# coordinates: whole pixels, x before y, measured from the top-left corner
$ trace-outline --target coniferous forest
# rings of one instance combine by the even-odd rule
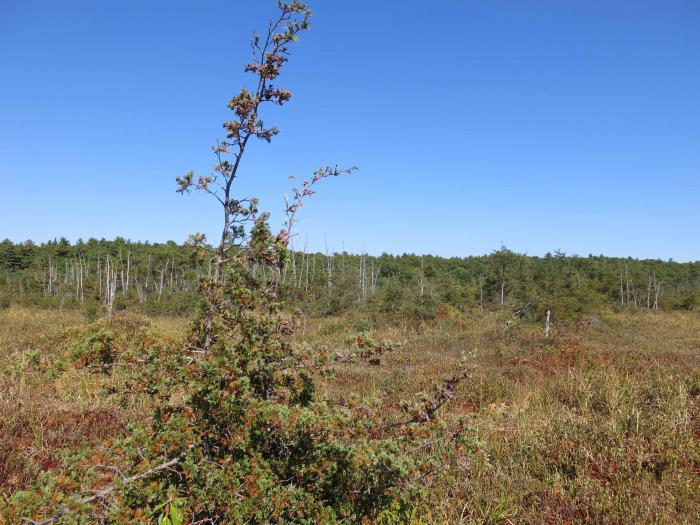
[[[447,258],[409,254],[372,256],[364,254],[290,252],[289,261],[281,271],[263,263],[252,265],[252,272],[261,278],[278,280],[284,297],[313,316],[333,315],[357,308],[423,319],[432,319],[441,306],[466,311],[533,304],[532,312],[540,317],[549,309],[561,320],[584,316],[603,307],[616,306],[637,309],[693,310],[700,300],[700,262],[680,263],[672,261],[569,255],[557,252],[540,257],[518,254],[503,246],[489,255]],[[0,304],[79,309],[93,316],[112,305],[117,310],[132,307],[153,314],[191,314],[198,303],[198,284],[203,277],[211,278],[213,261],[194,248],[172,242],[157,244],[134,242],[119,238],[112,241],[91,239],[72,244],[63,238],[39,244],[29,241],[15,245],[7,239],[0,243]]]

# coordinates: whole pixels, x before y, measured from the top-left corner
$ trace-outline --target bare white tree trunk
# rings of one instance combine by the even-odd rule
[[[101,260],[99,256],[98,255],[97,268],[98,282],[97,280],[98,287],[98,291],[99,289],[98,296],[99,300],[102,301],[103,297],[102,277],[101,264]]]
[[[124,295],[126,291],[125,282],[124,269],[122,257],[121,253],[121,249],[119,252],[119,265],[120,269],[121,283],[122,295]]]
[[[80,283],[80,300],[81,304],[84,303],[84,279],[83,266],[83,262],[81,258],[80,260],[80,264],[79,268],[80,276],[79,275]]]
[[[128,291],[130,283],[130,250],[128,251],[127,260],[126,279],[126,290]]]
[[[370,274],[371,276],[371,294],[373,295],[375,294],[378,278],[381,269],[382,263],[383,262],[380,262],[376,271],[375,273],[374,271],[374,267],[373,262],[375,261],[372,261],[372,266]]]
[[[421,258],[421,271],[419,284],[420,286],[420,296],[423,297],[425,289],[424,265],[424,261],[422,256]]]
[[[161,299],[162,294],[164,286],[164,278],[165,272],[167,269],[167,267],[169,260],[166,260],[165,266],[161,268],[160,279],[160,283],[158,291],[158,296],[157,298],[159,302]]]
[[[51,259],[49,257],[49,266],[48,287],[48,295],[52,295],[53,285],[53,268]]]
[[[327,290],[329,294],[332,287],[332,259],[328,252],[327,241],[325,245],[326,249],[326,255],[327,269],[326,267],[327,275]]]
[[[117,285],[117,273],[115,268],[110,264],[110,260],[108,256],[106,266],[106,282],[105,299],[107,307],[107,318],[109,323],[111,323],[113,318],[113,309]]]
[[[658,311],[658,302],[661,290],[662,283],[660,281],[655,287],[655,292],[654,309]]]

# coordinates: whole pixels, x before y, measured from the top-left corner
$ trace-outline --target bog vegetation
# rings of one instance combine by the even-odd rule
[[[222,209],[221,236],[214,241],[193,233],[185,246],[106,241],[0,244],[0,520],[9,523],[147,523],[170,524],[267,523],[690,523],[700,521],[700,318],[695,310],[700,286],[700,265],[553,254],[542,258],[519,255],[504,247],[487,256],[454,259],[310,253],[293,245],[295,215],[321,184],[354,170],[329,165],[300,180],[285,203],[285,222],[276,234],[255,198],[236,195],[236,183],[249,140],[271,141],[279,131],[261,120],[265,107],[286,105],[292,94],[276,85],[292,46],[309,25],[310,8],[297,0],[283,3],[264,34],[252,36],[253,62],[244,67],[253,80],[230,100],[231,120],[224,123],[225,138],[216,142],[214,173],[200,177],[191,172],[177,179],[179,193],[206,192]]]
[[[305,320],[292,341],[305,344],[310,356],[324,354],[330,367],[324,374],[312,373],[315,389],[306,408],[289,409],[276,402],[266,416],[256,413],[260,423],[275,421],[274,433],[257,426],[243,430],[246,440],[256,436],[268,451],[275,441],[278,455],[287,443],[297,460],[275,478],[267,462],[260,461],[253,476],[252,462],[223,465],[214,460],[205,473],[196,469],[198,451],[187,449],[207,425],[199,408],[186,412],[189,403],[163,411],[163,399],[135,388],[134,375],[157,374],[161,382],[171,381],[168,353],[186,349],[190,326],[182,317],[144,317],[132,312],[116,313],[112,325],[101,319],[89,323],[79,311],[40,310],[12,307],[0,311],[0,487],[0,522],[17,523],[23,515],[39,522],[80,498],[112,486],[122,487],[82,516],[82,523],[175,522],[180,514],[184,523],[203,522],[201,506],[228,508],[239,499],[251,502],[218,522],[303,522],[302,516],[288,512],[310,512],[305,486],[312,489],[340,474],[335,468],[341,443],[359,442],[357,470],[344,461],[340,485],[358,490],[365,474],[381,484],[380,472],[399,456],[409,477],[399,482],[405,498],[387,501],[370,523],[696,523],[700,516],[700,318],[694,311],[599,311],[595,319],[559,325],[545,338],[542,324],[519,320],[501,337],[505,311],[465,312],[445,308],[435,319],[406,324],[399,316],[378,322],[360,311]],[[317,402],[344,407],[346,417],[368,417],[380,408],[384,426],[410,418],[405,401],[423,402],[434,395],[433,387],[466,366],[471,375],[454,388],[453,400],[439,409],[440,423],[413,425],[415,443],[396,453],[379,451],[364,436],[374,425],[368,419],[359,433],[349,436],[343,424],[329,436],[330,417]],[[176,458],[182,449],[191,457],[164,470],[159,478],[142,478],[131,488],[125,480]],[[227,425],[218,412],[228,408],[201,405],[214,412],[218,431]],[[199,382],[192,371],[176,382],[189,388]],[[231,434],[214,433],[215,457],[227,448],[218,442]],[[162,414],[157,430],[146,425],[159,407]],[[382,492],[379,485],[368,484],[365,501]],[[276,517],[273,512],[280,500],[294,503]],[[235,470],[244,477],[224,483],[222,476]],[[314,447],[321,447],[317,463],[308,461]],[[81,522],[76,515],[66,515],[64,523]],[[332,500],[342,522],[340,498]],[[315,522],[333,522],[330,512]],[[195,493],[196,480],[208,482]],[[345,522],[361,521],[350,514]],[[362,357],[369,347],[376,353]]]

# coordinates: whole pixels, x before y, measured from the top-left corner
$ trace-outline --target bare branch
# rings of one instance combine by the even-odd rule
[[[176,457],[143,472],[124,479],[121,483],[122,485],[131,483],[138,480],[148,477],[160,471],[170,469],[174,466],[180,463],[184,455],[184,453]],[[118,489],[118,485],[112,485],[96,492],[91,496],[79,499],[76,503],[79,505],[86,505],[106,498]],[[65,505],[58,513],[42,520],[37,521],[27,518],[22,518],[23,521],[35,525],[47,525],[54,522],[75,510]]]

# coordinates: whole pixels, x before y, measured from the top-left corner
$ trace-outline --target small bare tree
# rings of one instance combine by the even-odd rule
[[[245,71],[255,75],[254,87],[252,91],[245,87],[229,101],[228,107],[234,114],[234,119],[224,122],[223,126],[226,131],[226,139],[218,141],[213,151],[217,159],[213,174],[196,178],[192,171],[177,179],[179,193],[188,193],[193,190],[206,192],[214,197],[222,207],[223,223],[218,245],[214,248],[207,247],[204,234],[193,234],[189,240],[191,244],[211,249],[215,258],[213,281],[219,283],[223,266],[233,258],[232,249],[243,246],[248,238],[249,226],[259,218],[258,201],[254,198],[236,198],[232,191],[233,183],[239,175],[239,168],[251,137],[268,142],[279,133],[276,127],[266,125],[261,118],[261,109],[265,104],[282,106],[291,99],[291,92],[273,85],[289,57],[289,45],[298,39],[298,33],[309,28],[310,9],[299,0],[287,3],[279,1],[279,16],[269,23],[266,35],[262,37],[254,32],[252,40],[253,61],[245,66]]]
[[[279,15],[269,22],[266,34],[263,38],[254,31],[251,43],[253,61],[245,66],[244,71],[255,76],[254,89],[243,88],[227,104],[234,115],[233,119],[223,123],[227,138],[218,141],[213,149],[216,159],[213,174],[196,178],[192,171],[177,179],[177,192],[183,194],[193,191],[202,191],[214,197],[221,205],[223,213],[222,228],[218,244],[214,247],[208,246],[204,233],[192,234],[187,242],[192,246],[211,251],[214,256],[213,286],[208,287],[211,298],[221,281],[224,266],[240,255],[246,247],[255,244],[254,236],[257,224],[259,232],[266,228],[267,214],[259,211],[257,198],[240,198],[234,195],[233,183],[239,176],[239,169],[249,141],[253,138],[269,142],[280,132],[276,127],[266,125],[261,118],[262,105],[283,105],[291,99],[291,93],[274,85],[289,57],[289,45],[297,40],[300,32],[308,29],[311,12],[308,6],[298,0],[288,2],[278,0]],[[290,239],[297,212],[305,198],[314,194],[313,186],[322,179],[350,172],[356,168],[344,169],[336,166],[318,168],[311,179],[305,179],[293,189],[293,197],[285,196],[285,222],[275,241],[277,249],[267,253],[277,259],[262,261],[272,266],[271,284],[273,292],[279,284],[286,261],[284,255]],[[215,312],[211,308],[204,325],[206,334],[203,350],[207,351],[212,344],[211,333]]]

